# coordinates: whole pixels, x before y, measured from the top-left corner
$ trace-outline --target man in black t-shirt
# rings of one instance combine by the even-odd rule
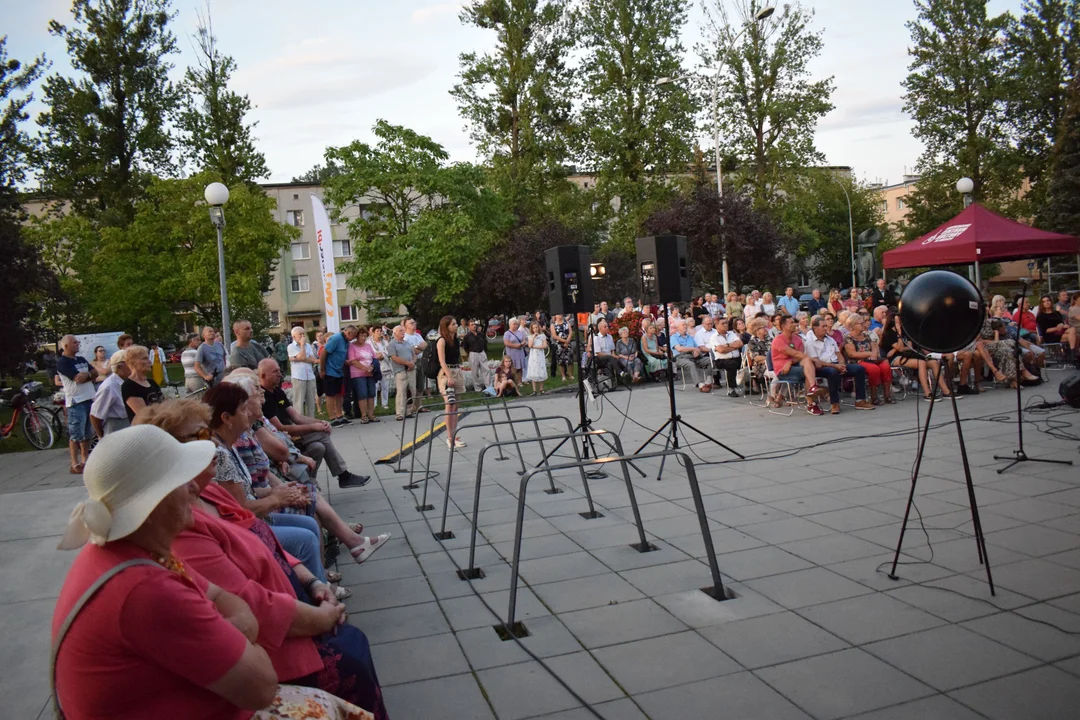
[[[487,337],[476,320],[470,320],[468,324],[468,331],[461,343],[461,349],[470,368],[470,384],[475,391],[481,391],[491,384],[490,372],[487,366],[488,359],[487,354]]]
[[[258,363],[259,380],[264,391],[263,416],[279,430],[291,436],[298,447],[317,462],[312,475],[316,476],[320,464],[325,459],[331,472],[337,479],[341,488],[362,487],[370,481],[370,476],[361,476],[349,472],[346,464],[331,439],[332,430],[329,423],[302,415],[295,410],[281,386],[282,373],[277,361],[272,358],[265,358]]]

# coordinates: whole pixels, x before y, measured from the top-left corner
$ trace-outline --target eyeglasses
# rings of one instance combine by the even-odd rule
[[[177,437],[177,440],[182,443],[186,443],[198,440],[199,441],[203,441],[210,440],[211,436],[211,432],[209,428],[204,426],[197,431],[191,434]]]

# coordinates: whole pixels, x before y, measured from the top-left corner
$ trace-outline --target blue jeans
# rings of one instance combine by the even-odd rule
[[[817,367],[816,376],[825,378],[829,387],[830,403],[837,405],[840,401],[840,391],[843,373],[832,367]],[[852,376],[857,400],[866,400],[866,370],[857,364],[847,364],[845,373]]]
[[[298,515],[271,513],[266,519],[285,551],[298,559],[322,582],[326,582],[320,547],[320,530],[316,520],[305,515]]]
[[[67,412],[67,425],[70,442],[79,442],[90,441],[94,435],[92,429],[90,421],[90,410],[93,400],[86,400],[69,406]]]

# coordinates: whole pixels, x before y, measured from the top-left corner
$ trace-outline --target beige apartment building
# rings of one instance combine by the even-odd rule
[[[317,184],[294,183],[273,183],[261,185],[265,192],[276,201],[275,219],[298,228],[302,234],[280,258],[265,299],[270,318],[270,332],[287,332],[295,325],[309,329],[326,326],[325,307],[320,289],[320,270],[312,212],[311,194],[323,199],[323,188]],[[366,292],[347,288],[345,274],[338,272],[335,276],[341,323],[369,324],[373,322],[392,322],[405,314],[405,308],[377,305],[377,298],[370,298]],[[347,225],[335,222],[330,206],[334,262],[337,266],[353,259],[353,248],[347,233]],[[346,209],[344,214],[349,218],[360,217],[366,207],[362,199],[358,204]],[[370,299],[375,302],[375,311],[369,315],[364,303]]]
[[[884,215],[885,222],[894,227],[903,223],[908,213],[907,196],[914,189],[915,183],[919,180],[919,175],[913,174],[905,174],[901,183],[894,184],[880,184],[876,186],[872,185],[871,188],[877,191]]]

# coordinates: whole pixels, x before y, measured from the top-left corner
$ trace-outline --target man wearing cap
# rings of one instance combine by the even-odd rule
[[[349,472],[346,464],[331,439],[332,426],[324,421],[302,415],[295,410],[280,385],[282,371],[274,358],[265,358],[259,362],[258,369],[259,381],[265,393],[262,415],[280,431],[289,435],[304,453],[317,462],[311,477],[317,477],[318,469],[324,457],[331,472],[337,479],[341,488],[362,487],[370,481],[370,476],[361,476]]]
[[[89,417],[91,404],[95,396],[94,381],[98,372],[82,356],[78,355],[79,341],[72,335],[65,335],[61,341],[62,354],[57,360],[57,372],[60,377],[64,390],[69,438],[70,470],[71,474],[81,474],[90,450],[91,428]],[[81,448],[82,463],[79,462],[79,452]]]
[[[125,350],[119,350],[111,356],[109,364],[112,371],[99,386],[90,409],[90,421],[94,431],[99,439],[112,432],[128,427],[129,423],[121,392],[121,385],[130,375],[130,370],[125,361]]]

